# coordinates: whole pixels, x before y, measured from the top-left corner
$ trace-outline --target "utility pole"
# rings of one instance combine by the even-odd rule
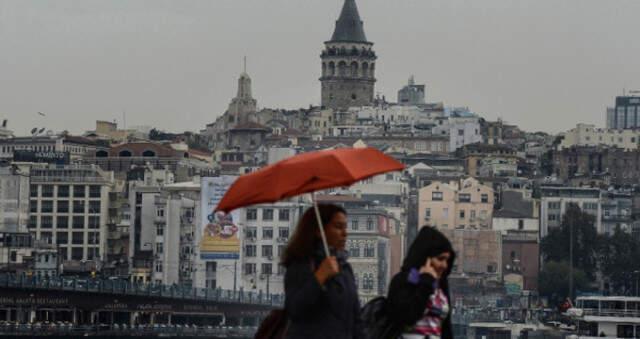
[[[573,217],[569,220],[570,236],[570,260],[569,281],[569,299],[572,300],[573,296],[573,226],[574,222]]]

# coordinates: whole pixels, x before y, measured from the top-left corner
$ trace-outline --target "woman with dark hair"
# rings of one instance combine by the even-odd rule
[[[448,282],[448,276],[452,269],[455,258],[455,254],[449,240],[440,232],[434,228],[424,225],[410,247],[400,272],[394,276],[391,282],[387,302],[387,313],[395,328],[393,332],[399,334],[399,338],[407,339],[438,338],[446,339],[453,338],[451,322],[451,306]]]
[[[326,258],[321,238],[317,218],[313,208],[308,209],[303,215],[291,239],[282,259],[282,265],[286,267],[285,284],[285,309],[290,321],[286,337],[291,339],[300,338],[308,339],[319,338],[352,339],[361,337],[358,295],[351,266],[346,262],[347,256],[345,250],[347,235],[347,214],[343,208],[335,205],[319,204],[320,217],[331,255]]]

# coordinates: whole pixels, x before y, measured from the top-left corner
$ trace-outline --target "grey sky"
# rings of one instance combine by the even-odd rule
[[[21,135],[34,126],[47,126],[55,130],[67,129],[76,133],[93,128],[96,119],[122,121],[122,112],[127,111],[127,125],[151,125],[171,131],[198,130],[224,111],[236,90],[237,78],[242,69],[242,57],[247,54],[254,95],[260,107],[297,108],[319,103],[319,54],[325,41],[330,37],[343,0],[41,0],[0,0],[0,117],[10,119],[10,126]],[[427,83],[428,99],[456,106],[467,106],[490,119],[500,117],[525,129],[557,132],[582,122],[604,125],[604,110],[623,89],[640,88],[640,44],[638,39],[640,0],[357,0],[367,35],[378,54],[376,90],[394,101],[397,91],[413,73],[418,83]],[[37,116],[38,110],[47,113],[46,117]]]

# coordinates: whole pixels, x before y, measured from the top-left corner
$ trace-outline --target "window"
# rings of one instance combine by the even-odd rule
[[[163,223],[159,223],[157,224],[156,225],[156,235],[159,236],[163,236],[164,234],[164,229],[165,225]]]
[[[548,203],[548,208],[551,209],[560,209],[560,202],[555,202],[551,201],[549,202]]]
[[[518,228],[519,230],[523,230],[524,228],[524,220],[520,219],[518,221]]]
[[[364,257],[366,257],[370,258],[375,257],[375,249],[373,244],[366,244],[364,250]]]
[[[69,186],[67,185],[59,185],[58,188],[57,194],[58,198],[68,198],[69,196]]]
[[[85,227],[85,223],[84,216],[74,216],[72,220],[72,227],[75,229],[82,229]]]
[[[462,193],[460,194],[459,195],[459,202],[470,202],[471,200],[471,195],[466,193]]]
[[[85,196],[85,186],[73,186],[73,196],[76,198],[84,198]]]
[[[30,212],[33,213],[37,213],[38,211],[38,201],[36,200],[31,200],[30,203]]]
[[[279,228],[279,238],[289,239],[289,229],[287,228]]]
[[[256,246],[254,245],[245,245],[245,253],[246,257],[256,257]]]
[[[39,240],[40,239],[44,241],[48,244],[51,244],[52,242],[53,235],[52,232],[42,232],[41,231]]]
[[[83,248],[79,247],[80,248],[76,247],[77,248],[72,248],[71,255],[71,259],[76,261],[84,259],[83,258]]]
[[[245,232],[246,232],[246,237],[250,239],[254,239],[257,238],[257,228],[255,227],[248,227]]]
[[[38,185],[30,185],[30,197],[38,197]]]
[[[466,211],[463,210],[459,211],[460,220],[461,219],[465,219],[465,212]]]
[[[368,218],[367,221],[367,229],[368,231],[372,231],[374,228],[374,223],[372,219],[370,218]]]
[[[360,255],[360,248],[358,244],[354,242],[351,242],[349,246],[349,256],[355,258],[359,257]]]
[[[584,209],[593,210],[597,210],[598,208],[598,204],[596,203],[584,203],[583,206]]]
[[[458,136],[464,136],[464,131],[463,129],[459,129],[458,132]]]
[[[72,244],[77,245],[85,244],[84,243],[84,233],[82,232],[73,232],[72,235]]]
[[[68,244],[68,233],[66,232],[57,232],[56,235],[56,244],[60,245],[64,244]]]
[[[365,273],[363,276],[363,289],[366,290],[372,290],[374,287],[374,283],[373,274],[371,273]]]
[[[69,202],[66,200],[58,200],[57,203],[57,212],[60,213],[68,213],[69,211]]]
[[[482,194],[481,197],[481,202],[484,203],[488,203],[488,194]]]
[[[156,211],[156,216],[158,217],[162,217],[160,218],[164,217],[164,209],[162,208],[157,208]]]
[[[163,250],[164,248],[163,243],[156,243],[156,253],[159,254],[163,254]]]
[[[36,228],[37,226],[37,216],[31,215],[29,219],[28,227],[31,228]]]
[[[41,223],[40,227],[48,229],[53,227],[53,217],[51,216],[41,216]]]
[[[358,220],[356,219],[352,219],[351,222],[351,229],[354,230],[358,230]]]
[[[88,255],[88,260],[95,260],[100,259],[100,253],[99,248],[95,247],[90,247],[89,249],[88,247],[88,252],[87,257]]]
[[[270,263],[263,263],[261,269],[262,274],[269,275],[273,274],[272,273],[272,264]]]
[[[99,201],[89,201],[89,210],[88,212],[92,214],[99,214],[101,211],[101,201],[97,200]]]
[[[246,219],[252,221],[257,220],[257,209],[247,209],[246,212]]]
[[[84,214],[85,212],[85,202],[83,201],[73,201],[73,212],[75,213],[79,213]]]
[[[54,193],[53,185],[42,185],[42,189],[41,196],[44,197],[49,198],[53,197],[53,191]]]
[[[245,263],[245,275],[255,274],[256,272],[256,264],[254,263]]]
[[[206,273],[209,274],[215,273],[217,270],[217,262],[206,262]]]
[[[158,273],[162,273],[163,271],[163,266],[161,261],[157,261],[159,262],[156,262],[155,267],[155,272]]]
[[[53,201],[51,200],[44,200],[42,201],[41,202],[41,213],[52,213],[53,211]]]
[[[551,221],[555,221],[557,220],[557,216],[554,214],[549,214],[548,216],[548,220]]]
[[[432,192],[432,200],[435,201],[442,201],[443,199],[443,193],[441,192]]]
[[[272,221],[274,218],[274,210],[272,209],[263,209],[262,218],[264,220],[268,221]]]
[[[96,229],[100,228],[100,217],[98,216],[89,216],[88,219],[88,228],[92,229]]]
[[[101,187],[97,185],[91,185],[89,188],[89,197],[92,198],[100,198],[101,196]]]
[[[442,212],[443,218],[448,218],[448,214],[449,210],[448,208],[443,208],[443,214]]]
[[[100,240],[100,237],[98,232],[89,232],[88,235],[88,244],[96,245],[99,244]]]
[[[262,231],[262,239],[273,239],[273,228],[269,227],[264,227]]]
[[[283,256],[285,249],[286,251],[286,246],[284,245],[278,245],[278,257],[282,257],[282,254]]]
[[[273,255],[273,246],[269,245],[263,245],[262,248],[262,257],[266,257],[266,258],[274,256]]]
[[[68,216],[58,216],[56,220],[56,227],[60,229],[65,229],[69,227],[69,220]]]
[[[425,211],[425,220],[430,220],[431,216],[431,210],[430,208],[426,208]]]
[[[290,215],[290,211],[287,209],[280,209],[279,212],[279,220],[282,221],[289,221]]]

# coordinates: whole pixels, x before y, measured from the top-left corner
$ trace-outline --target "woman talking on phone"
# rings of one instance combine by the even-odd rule
[[[455,256],[451,243],[442,233],[431,227],[424,225],[410,247],[400,272],[394,276],[390,285],[386,308],[390,319],[397,327],[395,333],[399,333],[399,338],[406,339],[432,339],[437,338],[448,339],[453,338],[451,322],[451,305],[447,278],[452,268]]]

